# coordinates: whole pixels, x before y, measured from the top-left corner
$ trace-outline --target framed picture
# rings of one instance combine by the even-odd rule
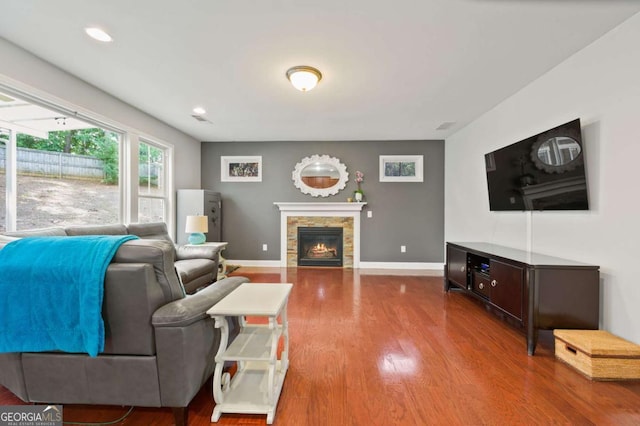
[[[380,155],[380,169],[379,174],[380,178],[380,182],[423,182],[423,155]]]
[[[262,156],[221,156],[221,182],[262,182]]]

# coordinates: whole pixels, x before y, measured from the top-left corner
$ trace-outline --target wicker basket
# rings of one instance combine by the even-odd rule
[[[640,380],[640,346],[601,330],[554,330],[555,344],[555,354],[557,358],[575,368],[592,380]]]

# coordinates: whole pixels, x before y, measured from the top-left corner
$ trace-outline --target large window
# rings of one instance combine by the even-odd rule
[[[171,155],[172,146],[140,139],[135,132],[121,132],[92,118],[27,95],[14,96],[11,89],[4,93],[0,92],[0,232],[42,227],[112,223],[165,221],[171,230],[173,217],[170,213],[171,189],[168,162]],[[14,154],[11,161],[7,162],[7,151]]]
[[[139,174],[138,185],[138,221],[147,223],[150,222],[160,222],[165,221],[166,211],[167,189],[166,184],[165,149],[148,142],[139,141],[139,161],[138,168]]]
[[[120,207],[119,174],[119,153],[120,135],[93,127],[89,128],[48,132],[48,139],[43,139],[21,133],[17,133],[17,229],[24,229],[77,224],[99,224],[118,223]]]

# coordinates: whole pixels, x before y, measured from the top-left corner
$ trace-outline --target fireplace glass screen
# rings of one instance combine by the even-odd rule
[[[343,228],[339,227],[298,227],[298,266],[343,266]]]

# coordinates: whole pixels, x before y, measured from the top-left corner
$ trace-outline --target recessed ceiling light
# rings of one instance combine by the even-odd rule
[[[201,115],[206,113],[206,110],[204,108],[200,107],[196,107],[191,111],[196,114]]]
[[[86,29],[85,27],[85,32],[92,38],[99,41],[104,42],[109,42],[113,41],[113,38],[103,30],[99,28],[95,27],[87,27]]]

